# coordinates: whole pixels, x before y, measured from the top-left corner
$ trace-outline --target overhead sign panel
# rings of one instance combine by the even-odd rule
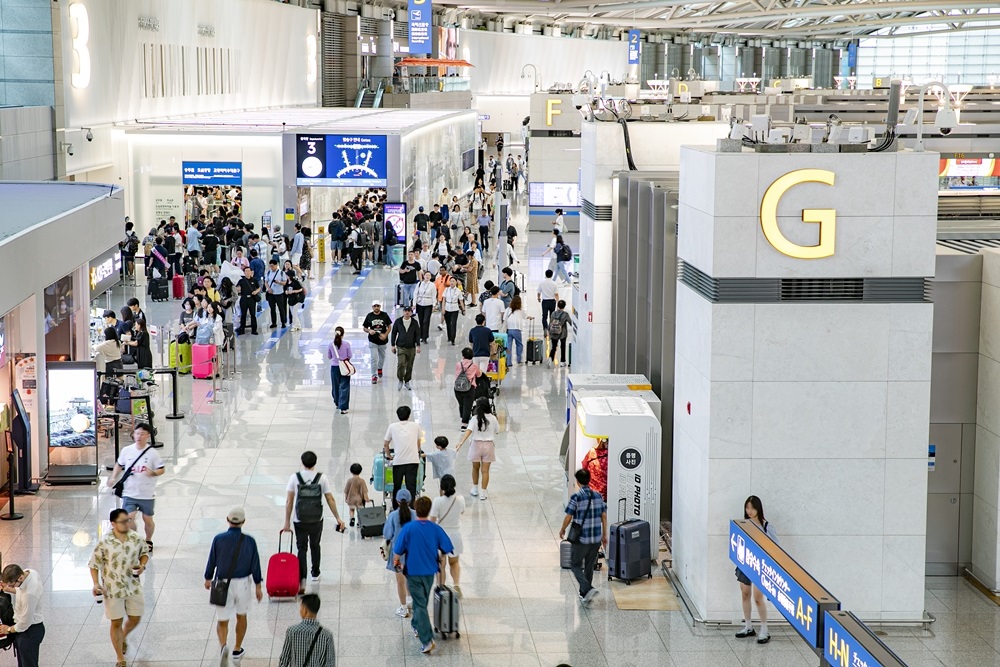
[[[297,135],[297,185],[305,187],[312,186],[343,187],[386,187],[388,170],[387,149],[387,137],[383,135]]]
[[[730,522],[730,559],[742,573],[748,577],[753,585],[759,588],[798,633],[814,648],[823,649],[823,639],[824,612],[839,610],[840,603],[774,542],[751,522],[744,520]]]
[[[639,64],[640,52],[640,30],[628,30],[628,65]]]
[[[122,260],[120,248],[116,244],[89,263],[89,276],[90,296],[92,300],[120,282],[121,278]]]
[[[182,183],[186,185],[217,186],[242,186],[242,164],[238,162],[182,162]]]
[[[432,5],[431,0],[408,0],[409,35],[409,51],[410,55],[432,54]]]
[[[826,644],[823,657],[826,664],[832,667],[905,667],[905,663],[897,656],[862,623],[852,613],[843,611],[826,612],[824,619],[824,630],[826,637]]]

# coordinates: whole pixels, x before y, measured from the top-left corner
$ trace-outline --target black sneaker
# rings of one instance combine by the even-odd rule
[[[737,638],[745,638],[752,637],[756,636],[756,632],[753,628],[749,628],[736,633],[735,636]]]
[[[351,528],[355,526],[355,518],[351,516],[349,524]]]
[[[769,634],[765,634],[758,637],[757,642],[758,644],[762,645],[766,644],[770,641],[770,637]]]

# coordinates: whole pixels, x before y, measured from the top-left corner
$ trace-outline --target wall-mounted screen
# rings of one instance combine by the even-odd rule
[[[406,203],[383,203],[383,213],[384,219],[394,228],[399,243],[406,243]]]
[[[546,183],[530,182],[529,187],[529,206],[544,207],[577,207],[581,206],[580,197],[580,189],[578,183]]]
[[[476,161],[476,149],[470,149],[462,153],[462,172],[467,171],[475,167]]]
[[[238,162],[182,162],[182,184],[187,185],[218,186],[242,186],[242,164]]]
[[[943,158],[939,160],[939,190],[984,190],[995,191],[1000,189],[1000,159],[984,158]]]
[[[387,150],[387,137],[383,135],[297,135],[297,186],[356,187],[386,187],[388,167]]]

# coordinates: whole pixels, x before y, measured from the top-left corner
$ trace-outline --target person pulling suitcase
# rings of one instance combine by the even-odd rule
[[[600,592],[592,584],[599,549],[601,545],[607,546],[607,520],[606,505],[600,494],[590,489],[590,473],[585,469],[580,469],[575,474],[575,479],[580,487],[579,491],[571,496],[566,508],[566,514],[558,536],[571,543],[571,553],[570,568],[580,587],[579,592],[581,603],[587,608]]]

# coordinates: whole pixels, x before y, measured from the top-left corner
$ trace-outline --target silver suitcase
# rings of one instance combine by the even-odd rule
[[[449,634],[454,634],[455,638],[460,638],[459,625],[460,618],[458,597],[454,589],[444,585],[434,587],[433,596],[433,612],[434,630],[440,633],[443,639],[447,639]]]

